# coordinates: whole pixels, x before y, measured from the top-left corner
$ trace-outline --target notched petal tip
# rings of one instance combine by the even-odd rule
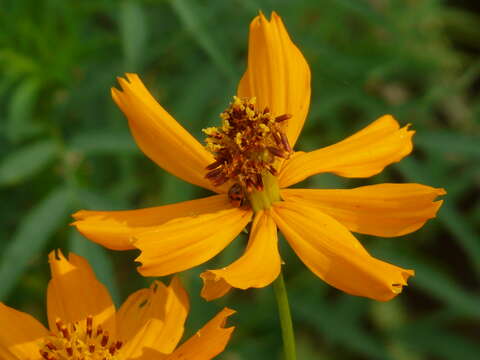
[[[135,85],[135,83],[144,85],[143,84],[138,74],[134,73],[124,73],[124,76],[117,76],[116,79],[124,91],[126,86],[130,86]]]
[[[437,195],[438,196],[446,195],[447,193],[447,191],[443,188],[435,188]]]
[[[90,212],[91,211],[82,209],[77,211],[71,215],[75,220],[83,220],[85,218],[90,216]]]
[[[378,299],[381,301],[387,301],[398,295],[403,291],[403,287],[408,285],[407,280],[411,277],[415,275],[415,274],[414,270],[412,270],[402,269],[401,274],[400,272],[401,280],[401,281],[396,283],[392,283],[391,286],[392,296],[387,296],[384,300],[382,299]]]
[[[165,358],[165,360],[182,360],[186,359],[193,360],[205,360],[212,359],[224,350],[229,340],[234,329],[234,326],[227,327],[227,318],[236,312],[230,308],[225,308],[220,312],[202,328],[172,353]]]
[[[125,78],[121,76],[118,76],[116,77],[117,83],[121,84],[122,81],[125,81]]]
[[[48,255],[51,272],[51,279],[48,286],[47,293],[47,308],[49,327],[54,330],[57,317],[71,323],[85,319],[89,316],[93,316],[95,321],[100,324],[112,334],[115,335],[115,308],[111,298],[105,286],[98,281],[92,268],[86,259],[70,252],[67,259],[60,250],[54,250]]]
[[[233,326],[228,326],[228,318],[232,315],[236,313],[236,311],[227,307],[225,307],[203,328],[205,328],[210,325],[212,325],[218,330],[229,330],[230,332],[234,330],[236,328]],[[199,334],[203,330],[201,329],[197,334]]]
[[[111,87],[110,89],[110,93],[112,97],[112,98],[119,107],[120,105],[120,101],[119,97],[122,91],[114,87]]]
[[[227,307],[225,307],[219,314],[222,319],[220,322],[220,327],[224,327],[227,325],[228,317],[236,313],[236,310],[231,309]],[[234,327],[229,327],[225,329],[234,329]]]
[[[81,232],[79,230],[79,225],[81,224],[81,220],[75,220],[69,223],[68,224],[68,225],[76,228],[77,230],[77,231]]]
[[[138,80],[139,82],[140,79],[137,73],[132,73],[126,72],[128,73],[125,73],[126,78],[131,82],[132,82],[136,80]]]
[[[403,285],[407,286],[408,285],[407,282],[409,278],[415,276],[415,271],[412,269],[403,269],[402,276],[404,280],[404,281]]]
[[[408,286],[408,279],[415,275],[415,271],[410,269],[404,269],[388,263],[383,262],[375,258],[374,261],[379,267],[378,271],[384,271],[389,275],[384,276],[384,281],[390,281],[384,283],[383,292],[380,287],[375,290],[372,287],[372,291],[368,291],[366,295],[361,295],[372,299],[378,301],[386,302],[391,300],[398,295],[401,294],[404,289],[404,287]],[[358,295],[359,294],[351,293],[354,295]],[[380,269],[381,266],[384,269]]]
[[[443,205],[444,201],[445,200],[437,200],[439,201],[434,201],[433,204],[434,205],[433,212],[433,216],[431,217],[436,217],[437,214],[442,205]]]
[[[131,79],[122,77],[117,77],[117,81],[119,84],[123,92],[127,91],[129,88],[130,87],[133,85]]]
[[[60,263],[58,262],[68,261],[61,250],[62,249],[53,249],[48,255],[48,259],[50,266],[50,267],[54,267],[58,265]]]
[[[227,294],[232,288],[222,277],[209,270],[203,272],[200,276],[203,282],[203,286],[200,294],[202,298],[203,298],[207,301],[211,301],[219,298]]]

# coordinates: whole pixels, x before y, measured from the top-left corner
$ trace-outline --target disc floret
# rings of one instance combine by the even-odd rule
[[[60,319],[56,320],[57,331],[52,332],[52,334],[45,339],[43,345],[40,350],[40,354],[44,360],[116,360],[118,351],[122,348],[122,341],[116,341],[110,337],[107,331],[103,329],[101,325],[95,326],[92,316],[88,316],[84,321],[66,324]]]
[[[268,107],[260,110],[256,107],[256,98],[240,98],[235,96],[229,107],[220,114],[222,125],[218,127],[212,127],[202,130],[206,135],[206,147],[214,155],[215,161],[207,167],[206,178],[210,179],[215,186],[219,186],[229,181],[233,184],[239,184],[248,196],[265,190],[265,178],[277,175],[278,159],[287,159],[292,151],[284,131],[285,123],[291,116],[287,114],[274,117]]]

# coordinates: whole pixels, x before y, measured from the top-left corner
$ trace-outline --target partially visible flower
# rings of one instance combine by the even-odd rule
[[[222,125],[205,129],[206,149],[197,141],[156,102],[136,74],[126,74],[127,79],[118,78],[122,90],[112,89],[113,99],[124,113],[137,144],[146,155],[167,171],[188,182],[215,191],[217,195],[176,204],[131,211],[80,211],[75,214],[77,229],[88,238],[111,249],[122,250],[138,248],[142,252],[138,259],[142,264],[138,271],[147,276],[162,276],[185,270],[207,261],[226,247],[253,218],[248,245],[243,256],[227,267],[202,273],[204,284],[202,296],[211,299],[224,295],[231,287],[243,289],[268,286],[279,275],[281,260],[277,245],[277,225],[295,252],[314,273],[328,283],[350,294],[386,301],[399,294],[413,272],[373,258],[351,232],[389,237],[404,235],[419,229],[429,219],[434,217],[442,202],[433,200],[446,191],[418,184],[385,184],[365,186],[349,190],[286,189],[314,174],[330,173],[349,178],[365,178],[379,173],[388,165],[399,161],[411,152],[413,131],[403,127],[390,115],[383,116],[365,128],[338,143],[310,152],[294,152],[293,148],[302,129],[310,104],[310,69],[304,57],[291,40],[279,16],[273,13],[270,22],[261,14],[252,21],[250,27],[248,67],[239,84],[237,95],[221,116]]]
[[[87,261],[78,255],[70,254],[68,261],[59,251],[56,255],[53,251],[49,256],[52,278],[47,289],[47,312],[50,331],[31,316],[0,303],[0,360],[118,360],[137,359],[182,360],[206,360],[211,359],[223,351],[234,328],[224,328],[226,318],[235,311],[225,308],[211,320],[195,335],[180,346],[176,347],[184,332],[184,323],[189,310],[188,297],[179,280],[175,277],[168,287],[156,280],[149,289],[142,289],[130,295],[117,312],[107,289],[98,281]]]

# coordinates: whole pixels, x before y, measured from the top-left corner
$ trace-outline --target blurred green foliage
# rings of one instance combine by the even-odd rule
[[[458,7],[459,3],[436,0],[321,0],[282,1],[264,0],[224,1],[176,0],[167,1],[59,0],[2,0],[0,7],[0,300],[45,320],[45,292],[49,274],[46,254],[56,247],[86,255],[119,304],[133,290],[147,285],[151,279],[143,279],[134,271],[135,252],[113,253],[85,240],[69,226],[69,214],[79,209],[131,209],[201,197],[205,193],[161,171],[136,148],[124,118],[112,102],[109,89],[124,72],[138,72],[158,100],[189,130],[201,139],[201,128],[218,121],[218,115],[228,102],[245,67],[248,24],[260,8],[267,14],[274,9],[283,17],[291,35],[309,61],[313,75],[312,109],[297,148],[309,150],[336,142],[386,113],[393,113],[402,124],[411,123],[416,132],[414,154],[370,180],[350,180],[322,174],[309,180],[309,187],[346,187],[390,181],[418,182],[447,189],[448,195],[438,217],[416,233],[397,239],[360,238],[376,256],[417,271],[404,293],[391,302],[381,303],[345,295],[325,285],[304,267],[285,244],[281,245],[298,343],[299,359],[419,359],[478,359],[480,324],[480,200],[480,13]],[[225,252],[205,266],[181,275],[190,292],[192,308],[187,331],[189,335],[225,304],[238,310],[235,336],[221,359],[281,359],[281,339],[272,288],[237,293],[211,304],[199,299],[200,281],[197,274],[204,268],[228,264],[242,249],[246,240],[241,236]]]

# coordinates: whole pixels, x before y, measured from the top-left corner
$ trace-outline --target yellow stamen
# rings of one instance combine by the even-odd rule
[[[284,121],[291,117],[287,114],[274,117],[268,108],[262,110],[256,109],[256,98],[239,98],[235,96],[231,104],[220,116],[222,120],[222,125],[218,127],[212,127],[202,130],[207,136],[206,140],[207,148],[215,157],[215,161],[207,167],[206,178],[210,179],[215,186],[219,186],[229,181],[236,187],[240,186],[247,197],[252,202],[251,207],[261,209],[269,207],[272,202],[280,200],[278,186],[276,178],[277,172],[276,167],[279,158],[288,158],[292,152],[284,130],[285,126]]]
[[[93,316],[89,316],[83,321],[67,324],[58,318],[56,321],[56,326],[58,330],[46,338],[44,343],[40,350],[40,355],[46,360],[116,360],[118,352],[122,346],[122,342],[111,339],[107,331],[104,331],[100,325],[94,327]]]

